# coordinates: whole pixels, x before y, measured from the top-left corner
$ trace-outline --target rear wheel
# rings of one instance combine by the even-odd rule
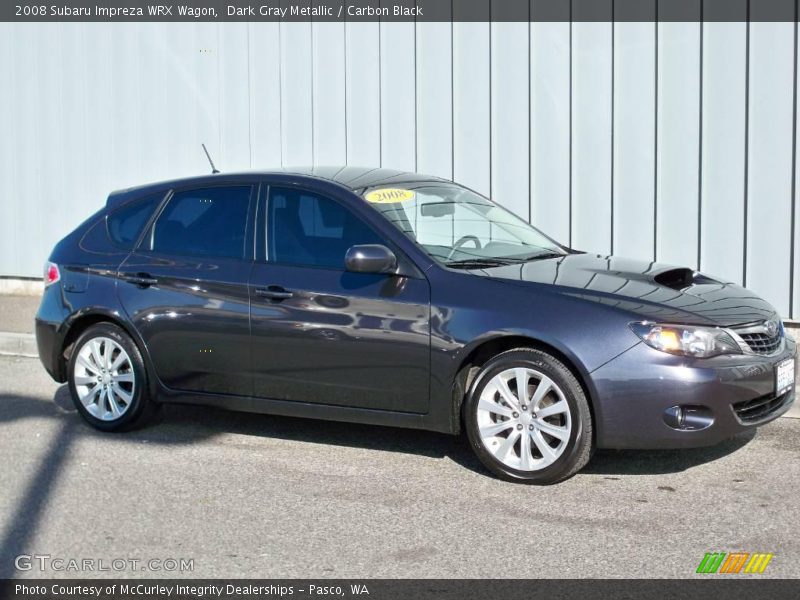
[[[104,431],[116,431],[130,429],[141,425],[151,417],[157,406],[149,397],[146,369],[138,348],[125,331],[112,323],[100,323],[90,327],[80,335],[76,342],[68,364],[69,386],[76,409],[91,426]]]
[[[495,474],[506,480],[535,484],[550,484],[566,479],[585,466],[591,456],[592,444],[592,423],[587,399],[580,384],[571,371],[558,359],[543,351],[532,349],[519,349],[502,353],[484,365],[477,376],[464,405],[464,419],[470,443],[481,462]]]

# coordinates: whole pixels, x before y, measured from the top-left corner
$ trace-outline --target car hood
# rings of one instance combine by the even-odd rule
[[[518,264],[470,271],[474,274],[525,286],[545,286],[548,292],[562,294],[612,306],[630,312],[643,319],[669,323],[722,326],[730,326],[773,318],[777,312],[771,305],[747,289],[732,283],[682,267],[611,256],[577,253],[558,258],[545,259]]]

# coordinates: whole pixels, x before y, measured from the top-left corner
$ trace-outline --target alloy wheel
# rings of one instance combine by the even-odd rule
[[[524,366],[504,370],[493,377],[482,390],[477,407],[477,425],[483,445],[495,458],[508,467],[523,471],[538,471],[551,465],[562,455],[568,444],[572,428],[572,421],[569,406],[562,390],[554,381],[539,371]]]
[[[90,415],[104,421],[114,421],[126,413],[132,404],[136,385],[132,362],[128,354],[122,346],[109,337],[96,337],[87,341],[80,349],[74,365],[74,383],[80,402]]]

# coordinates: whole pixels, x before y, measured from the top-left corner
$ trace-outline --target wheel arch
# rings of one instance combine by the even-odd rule
[[[589,372],[576,356],[547,342],[532,336],[521,334],[495,336],[480,341],[467,351],[460,361],[453,386],[453,417],[459,430],[463,425],[463,416],[462,411],[465,398],[473,387],[481,367],[493,357],[503,352],[515,349],[525,349],[532,348],[549,353],[563,363],[573,374],[581,386],[587,399],[593,424],[593,437],[597,437],[600,420],[597,411],[596,392],[589,376]]]
[[[133,341],[143,358],[148,374],[152,374],[153,370],[149,355],[144,344],[133,327],[116,313],[105,309],[98,308],[87,311],[83,311],[79,314],[68,320],[62,340],[58,347],[58,360],[57,367],[63,382],[67,380],[67,366],[76,342],[82,333],[92,326],[99,323],[110,323],[121,328]],[[150,375],[151,389],[154,378]]]

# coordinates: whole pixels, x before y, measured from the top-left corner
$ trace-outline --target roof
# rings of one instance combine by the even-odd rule
[[[381,168],[373,168],[350,166],[319,166],[315,167],[288,167],[279,172],[287,174],[294,174],[315,177],[338,183],[354,191],[369,187],[381,185],[392,185],[425,181],[448,181],[442,178],[411,172]]]
[[[288,167],[272,170],[258,170],[211,175],[207,174],[198,176],[152,183],[115,191],[110,194],[107,202],[108,206],[118,205],[134,197],[157,192],[179,186],[196,184],[205,185],[221,180],[234,181],[254,176],[289,175],[319,179],[335,183],[353,191],[381,185],[399,185],[429,181],[447,182],[448,180],[438,177],[391,169],[348,166],[310,166],[308,167]]]

